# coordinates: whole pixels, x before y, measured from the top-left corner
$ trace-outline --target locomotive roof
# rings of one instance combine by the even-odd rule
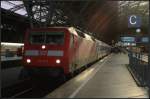
[[[83,37],[83,35],[85,39],[93,41],[91,36],[81,31],[80,30],[73,27],[69,27],[68,29],[70,32],[71,33],[75,35]],[[82,35],[78,35],[81,33],[82,33]],[[77,32],[78,32],[78,33],[77,34]],[[79,32],[80,32],[80,33],[79,34]]]
[[[88,40],[95,41],[91,38],[93,37],[81,31],[80,30],[73,27],[66,27],[60,26],[56,26],[54,27],[45,27],[48,28],[57,28],[58,30],[58,28],[62,29],[66,29],[70,31],[70,33],[71,33],[78,36],[82,37]],[[35,28],[32,30],[36,29],[40,29],[38,28]],[[43,27],[42,29],[44,29]],[[80,34],[81,34],[81,35],[80,36]]]
[[[80,30],[73,27],[51,27],[54,28],[61,28],[68,29],[70,32],[71,33],[75,35],[79,36],[77,32],[82,32],[87,40],[89,40],[93,41],[92,36],[89,35],[81,31]],[[100,43],[101,44],[105,45],[106,46],[110,46],[104,42],[97,39],[95,39],[95,41]]]

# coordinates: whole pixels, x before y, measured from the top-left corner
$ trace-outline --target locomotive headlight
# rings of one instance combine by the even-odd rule
[[[47,47],[44,45],[42,45],[42,49],[45,49]]]
[[[56,62],[58,64],[62,63],[61,62],[60,59],[57,59]]]
[[[31,63],[31,60],[29,59],[26,60],[27,63]]]

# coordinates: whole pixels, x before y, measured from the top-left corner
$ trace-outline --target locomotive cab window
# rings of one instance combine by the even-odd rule
[[[64,42],[64,33],[62,32],[45,32],[47,33],[43,32],[44,33],[40,32],[42,33],[31,33],[30,38],[30,43],[33,44],[43,44],[58,45],[62,45]]]
[[[30,43],[33,44],[40,44],[44,43],[44,40],[45,38],[43,34],[32,34],[30,37]]]
[[[49,33],[47,34],[46,35],[46,44],[58,45],[62,45],[64,42],[64,33]]]

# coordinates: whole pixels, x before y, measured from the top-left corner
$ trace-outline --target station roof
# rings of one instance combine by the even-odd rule
[[[12,12],[16,13],[20,15],[27,16],[27,12],[25,7],[23,3],[23,1],[1,1],[1,8],[6,9],[4,10],[8,10]]]
[[[118,1],[114,1],[102,2],[107,0],[61,0],[59,1],[64,1],[62,2],[55,2],[59,0],[49,0],[54,2],[49,2],[51,3],[53,8],[51,12],[52,12],[51,18],[49,23],[53,26],[65,23],[66,24],[70,24],[82,30],[86,30],[99,39],[103,41],[111,41],[111,39],[116,39],[112,36],[117,36],[121,32],[127,30],[127,23],[126,19],[129,15],[134,14],[140,15],[142,18],[143,22],[142,27],[147,28],[149,23],[149,0],[138,1],[121,1],[123,0]],[[23,1],[31,1],[29,0],[22,0],[14,1],[6,0],[2,0],[1,3],[1,8],[2,8],[11,12],[13,12],[23,16],[30,17],[30,14],[27,14],[28,9],[26,9],[25,4],[28,5]],[[115,25],[119,28],[119,31],[112,31],[118,29],[114,29]],[[35,16],[38,20],[38,13],[36,13]],[[40,1],[38,0],[30,0],[33,1]],[[49,1],[48,0],[44,0],[47,1]],[[8,16],[11,17],[13,16]]]
[[[7,0],[9,1],[4,1],[2,0],[1,3],[1,8],[12,11],[12,12],[22,15],[27,16],[27,12],[25,7],[23,3],[24,2],[20,0],[18,1],[11,1]],[[148,2],[142,1],[118,1],[119,6],[120,8],[127,7],[136,8],[134,7],[141,8],[141,10],[145,10],[143,9],[146,8],[146,6],[147,6],[149,2],[147,1]],[[149,14],[148,13],[149,12],[143,11],[146,12],[145,14]],[[120,10],[122,10],[121,8]]]
[[[137,14],[141,14],[142,16],[147,15],[149,15],[149,1],[142,1],[138,0],[140,1],[120,1],[118,2],[119,6],[118,5],[119,9],[118,9],[120,13],[120,15],[127,14],[127,15],[133,13]]]

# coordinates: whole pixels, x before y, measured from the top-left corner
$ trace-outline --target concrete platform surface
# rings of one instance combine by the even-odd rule
[[[98,62],[78,75],[55,90],[46,96],[44,97],[49,98],[148,98],[148,94],[146,90],[146,89],[137,86],[135,82],[130,73],[125,65],[126,64],[128,64],[128,55],[122,54],[111,54]]]

